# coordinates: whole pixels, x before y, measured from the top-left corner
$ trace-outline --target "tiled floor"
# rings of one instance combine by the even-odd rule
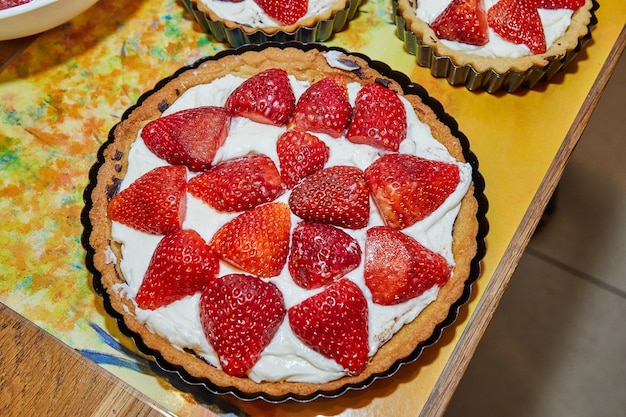
[[[556,209],[551,219],[533,238],[447,410],[446,417],[626,417],[626,162],[626,54],[623,55],[590,122],[573,154],[558,188]]]

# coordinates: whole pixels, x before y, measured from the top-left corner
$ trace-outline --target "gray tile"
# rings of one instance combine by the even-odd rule
[[[622,57],[578,145],[574,151],[557,189],[555,214],[532,240],[529,247],[597,279],[601,280],[619,291],[626,292],[626,198],[626,164],[623,159],[626,154],[626,70],[626,55]]]
[[[548,222],[533,238],[447,410],[445,417],[467,416],[494,417],[533,417],[626,416],[626,319],[626,182],[626,110],[626,55],[620,61],[565,171],[557,192],[555,213]]]
[[[526,254],[523,258],[450,404],[445,416],[516,417],[584,417],[621,416],[626,409],[626,362],[623,357],[626,349],[626,300],[621,296],[580,278],[532,254]]]

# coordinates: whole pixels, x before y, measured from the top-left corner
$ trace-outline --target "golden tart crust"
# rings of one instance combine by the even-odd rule
[[[440,291],[438,297],[413,321],[396,333],[371,359],[364,372],[356,376],[349,376],[323,384],[288,382],[254,382],[250,379],[230,376],[207,363],[192,352],[177,349],[165,339],[149,331],[134,315],[135,305],[115,287],[125,282],[119,266],[121,255],[119,245],[111,238],[111,223],[106,214],[107,205],[126,172],[128,152],[140,129],[149,121],[159,117],[163,111],[189,88],[231,74],[247,78],[265,69],[276,67],[282,68],[299,78],[312,83],[331,74],[340,73],[350,81],[367,84],[386,77],[369,67],[366,61],[350,54],[347,59],[359,65],[360,71],[347,71],[329,66],[322,51],[315,49],[307,51],[291,47],[277,48],[271,47],[258,52],[250,51],[203,62],[196,68],[182,72],[142,100],[112,132],[112,141],[102,151],[102,163],[96,174],[88,218],[92,229],[88,239],[93,251],[93,265],[100,274],[100,283],[106,292],[112,308],[123,317],[124,323],[132,332],[138,335],[145,346],[156,352],[171,365],[202,381],[208,381],[218,388],[218,392],[226,392],[231,388],[247,395],[261,394],[261,398],[310,398],[318,393],[331,393],[349,385],[362,383],[372,376],[383,373],[399,361],[410,355],[419,344],[430,338],[436,327],[448,317],[451,306],[461,298],[477,249],[478,222],[477,217],[478,205],[472,184],[464,197],[453,231],[453,252],[456,265],[452,277]],[[461,144],[446,125],[440,121],[434,111],[415,95],[407,95],[419,118],[430,126],[434,137],[443,144],[458,161],[465,161]],[[403,90],[396,81],[388,79],[392,88],[399,93]]]

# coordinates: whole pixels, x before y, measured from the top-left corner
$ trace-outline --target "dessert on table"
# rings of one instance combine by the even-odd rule
[[[29,2],[32,0],[0,0],[0,10],[2,10],[18,6]]]
[[[159,84],[126,113],[103,147],[90,184],[89,242],[97,286],[101,287],[115,314],[145,346],[172,367],[205,383],[216,392],[232,392],[244,398],[310,399],[320,395],[335,395],[394,372],[394,365],[410,358],[430,339],[436,339],[441,325],[455,312],[467,286],[476,276],[480,249],[476,173],[461,142],[436,108],[362,56],[320,46],[296,47],[273,45],[225,52],[199,62]]]
[[[486,90],[491,93],[502,90],[512,93],[520,87],[533,88],[540,80],[548,80],[572,60],[591,37],[591,28],[596,22],[594,12],[598,5],[594,0],[393,0],[394,16],[398,35],[405,43],[406,48],[415,55],[418,65],[430,68],[433,76],[446,78],[451,85],[464,85],[470,90]]]
[[[226,42],[235,47],[247,44],[257,44],[268,42],[298,41],[303,42],[320,42],[328,40],[333,34],[344,29],[348,21],[354,18],[362,0],[291,0],[287,1],[267,0],[183,0],[186,8],[205,32],[209,33],[221,42]]]

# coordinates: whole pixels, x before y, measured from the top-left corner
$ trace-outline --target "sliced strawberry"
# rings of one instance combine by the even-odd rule
[[[14,7],[22,5],[30,2],[32,0],[0,0],[0,10],[5,10]]]
[[[311,85],[299,98],[290,122],[290,127],[296,130],[324,133],[336,138],[344,132],[352,113],[352,108],[349,102],[346,82],[343,76],[336,74],[322,79]]]
[[[537,0],[537,7],[541,8],[550,9],[562,9],[560,8],[566,9],[577,10],[585,4],[585,0]]]
[[[219,270],[219,261],[216,255],[200,235],[195,230],[181,230],[165,236],[158,244],[153,254],[143,281],[135,298],[138,306],[143,309],[155,309],[166,305],[203,290],[209,282],[215,279]]]
[[[407,154],[387,154],[377,160],[365,170],[364,175],[378,210],[387,226],[397,229],[403,229],[425,218],[440,206],[456,188],[460,180],[458,166],[454,164],[431,160]]]
[[[108,203],[107,214],[112,221],[116,221],[143,232],[153,234],[167,234],[181,229],[185,214],[186,206],[186,200],[185,195],[187,187],[185,166],[164,166],[155,168],[139,178],[118,194]]]
[[[305,132],[289,130],[282,134],[277,141],[276,145],[280,168],[282,177],[288,188],[292,188],[305,177],[323,168],[329,158],[330,152],[329,147],[321,140],[312,134]]]
[[[369,219],[369,192],[364,180],[363,173],[359,168],[350,166],[333,166],[316,172],[304,178],[300,184],[294,188],[288,202],[293,214],[305,220],[315,221],[352,229],[359,229],[367,226]]]
[[[263,10],[267,15],[276,20],[282,25],[290,25],[294,24],[305,15],[308,9],[308,0],[254,0]]]
[[[446,8],[430,25],[438,38],[479,46],[484,45],[488,42],[489,38],[488,33],[487,16],[483,0],[453,0]]]
[[[361,263],[361,249],[357,241],[341,229],[325,224],[309,222],[300,222],[294,230],[292,237],[292,246],[288,262],[288,268],[294,282],[303,288],[312,289],[321,287],[335,281],[356,268]]]
[[[211,246],[222,259],[247,272],[262,277],[271,277],[276,276],[280,273],[286,262],[289,250],[290,232],[291,221],[289,208],[286,204],[279,202],[275,202],[256,207],[241,214],[221,227],[214,235],[211,241]]]
[[[286,187],[274,163],[268,156],[261,154],[250,154],[245,156],[225,161],[189,180],[188,191],[193,195],[201,199],[217,210],[227,212],[244,211],[274,200],[285,192]]]
[[[385,150],[398,151],[400,143],[406,136],[407,123],[406,118],[406,111],[401,101],[395,92],[377,83],[372,83],[363,87],[359,92],[356,99],[353,118],[349,125],[346,137],[353,143],[370,145]]]
[[[158,118],[148,123],[140,133],[147,147],[156,155],[173,165],[184,165],[192,171],[201,171],[210,168],[218,148],[224,143],[228,133],[230,121],[230,114],[222,107],[205,106],[191,109],[182,110],[172,114]]]
[[[323,291],[290,308],[288,312],[289,323],[294,333],[309,347],[327,357],[333,359],[353,375],[359,375],[367,365],[369,348],[368,341],[368,311],[366,299],[358,286],[350,280],[344,278],[332,284]]]
[[[246,117],[256,122],[279,126],[286,125],[295,107],[295,97],[289,81],[287,72],[277,68],[273,68],[261,72],[246,80],[234,90],[228,98],[225,107],[232,115]]]
[[[535,0],[500,0],[489,9],[487,13],[489,27],[490,27],[499,35],[503,38],[517,44],[523,44],[527,46],[533,54],[540,54],[546,52],[546,42],[542,24]]]
[[[200,307],[200,320],[205,334],[218,356],[223,371],[232,376],[241,377],[246,375],[259,359],[262,352],[271,341],[284,319],[286,310],[281,292],[273,283],[264,281],[256,277],[242,274],[231,274],[211,281],[201,296]]]
[[[383,305],[394,305],[407,301],[420,295],[435,285],[444,285],[451,276],[451,268],[442,256],[424,247],[413,238],[399,231],[383,226],[368,229],[366,237],[364,274],[365,282],[372,294],[372,298],[375,303]]]

